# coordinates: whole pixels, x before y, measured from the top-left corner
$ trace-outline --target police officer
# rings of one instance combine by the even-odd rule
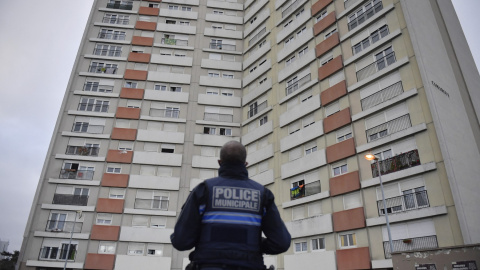
[[[174,229],[174,233],[170,236],[173,247],[181,251],[195,249],[189,256],[194,266],[190,265],[191,269],[214,270],[257,270],[264,269],[263,254],[278,254],[286,251],[290,245],[291,237],[282,220],[274,201],[274,195],[262,185],[248,178],[245,147],[237,141],[230,141],[221,148],[219,164],[219,176],[205,181],[197,186],[191,193],[183,206]],[[266,237],[262,237],[262,231]]]

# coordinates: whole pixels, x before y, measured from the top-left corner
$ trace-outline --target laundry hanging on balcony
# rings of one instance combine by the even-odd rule
[[[305,194],[305,185],[301,185],[291,188],[291,199],[295,199],[303,197]]]

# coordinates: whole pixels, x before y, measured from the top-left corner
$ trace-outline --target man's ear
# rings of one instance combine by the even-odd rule
[[[218,164],[221,166],[222,165],[222,161],[220,160],[218,160]]]
[[[248,166],[248,162],[245,162],[245,166]]]

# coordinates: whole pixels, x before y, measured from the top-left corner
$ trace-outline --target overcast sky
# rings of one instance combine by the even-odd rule
[[[0,99],[0,140],[3,144],[0,151],[0,240],[10,240],[9,251],[19,250],[30,209],[56,121],[80,42],[92,4],[94,0],[23,0],[0,0],[0,9],[3,13],[0,17],[0,84],[3,95]],[[480,0],[454,0],[454,4],[478,67],[480,63],[480,41],[477,18],[480,7]]]

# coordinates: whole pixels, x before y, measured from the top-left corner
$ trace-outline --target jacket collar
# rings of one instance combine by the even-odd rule
[[[223,163],[220,165],[219,172],[219,176],[221,177],[239,179],[243,180],[248,179],[248,172],[245,165],[241,163]]]

